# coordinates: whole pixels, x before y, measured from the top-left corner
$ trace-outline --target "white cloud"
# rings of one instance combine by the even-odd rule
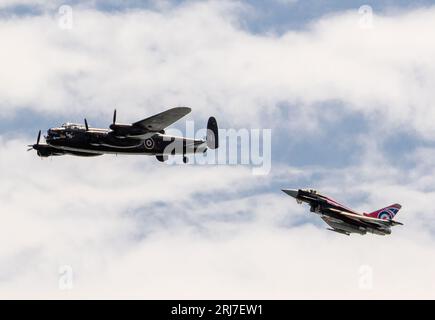
[[[205,115],[211,112],[220,115],[232,125],[272,125],[263,121],[262,113],[278,117],[277,102],[288,102],[301,107],[313,117],[322,112],[319,101],[342,101],[344,108],[382,119],[382,126],[389,128],[409,127],[426,136],[434,136],[431,120],[435,69],[433,58],[435,47],[430,41],[435,13],[435,9],[429,8],[391,16],[375,16],[374,29],[360,29],[358,11],[339,14],[321,19],[306,30],[296,32],[290,31],[282,36],[254,35],[240,28],[237,18],[243,7],[233,2],[194,2],[160,12],[139,10],[122,13],[104,13],[89,9],[74,8],[74,26],[72,30],[59,29],[56,16],[18,17],[0,21],[0,32],[5,48],[0,55],[2,75],[0,79],[1,111],[3,115],[17,108],[31,107],[39,111],[53,111],[64,114],[73,112],[109,115],[114,106],[122,107],[125,116],[138,117],[170,105],[188,105]]]
[[[428,209],[435,198],[434,190],[419,186],[419,182],[432,176],[432,172],[424,172],[425,164],[406,176],[400,176],[393,170],[384,170],[387,165],[382,158],[349,168],[333,170],[310,168],[297,169],[275,166],[274,175],[255,177],[247,167],[168,167],[147,158],[108,157],[89,160],[70,157],[41,161],[34,158],[34,154],[23,152],[24,140],[2,142],[1,170],[0,199],[3,222],[0,227],[0,241],[8,244],[0,249],[0,297],[108,298],[326,298],[431,298],[435,292],[430,281],[435,264],[433,229],[435,223]],[[404,207],[397,217],[406,226],[395,228],[389,237],[364,236],[346,237],[327,232],[324,225],[304,207],[300,206],[280,191],[278,187],[293,187],[299,179],[307,179],[339,200],[358,199],[351,204],[361,210],[370,210],[399,199]],[[74,273],[74,288],[69,291],[58,290],[58,268],[64,265],[72,266]],[[359,288],[360,268],[369,265],[373,272],[373,290]],[[282,181],[279,186],[270,188],[276,181]]]
[[[37,1],[39,0],[3,0],[0,5],[0,8],[4,8],[9,7],[16,6],[40,5],[44,3],[45,2],[41,0]]]

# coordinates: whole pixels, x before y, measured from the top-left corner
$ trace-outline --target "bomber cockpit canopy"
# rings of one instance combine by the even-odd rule
[[[80,124],[70,123],[63,123],[61,127],[65,129],[74,130],[84,130],[86,129],[84,125]]]

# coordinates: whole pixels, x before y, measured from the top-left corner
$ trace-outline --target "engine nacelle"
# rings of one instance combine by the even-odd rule
[[[40,157],[46,158],[52,156],[60,156],[65,154],[65,152],[61,150],[54,148],[50,146],[39,145],[37,148],[37,155]]]
[[[113,124],[110,127],[116,137],[121,138],[138,136],[142,135],[147,132],[142,128],[131,125]]]

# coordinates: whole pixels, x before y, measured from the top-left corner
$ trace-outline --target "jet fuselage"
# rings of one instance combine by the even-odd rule
[[[371,233],[379,235],[386,235],[391,234],[391,227],[377,224],[368,219],[364,220],[364,216],[351,209],[344,206],[331,198],[322,195],[313,190],[301,190],[282,190],[287,194],[295,198],[298,203],[306,203],[310,205],[310,211],[320,215],[321,217],[332,229],[327,229],[329,230],[345,234],[355,233],[362,234]],[[359,215],[362,219],[357,219]],[[350,215],[346,215],[347,212]]]

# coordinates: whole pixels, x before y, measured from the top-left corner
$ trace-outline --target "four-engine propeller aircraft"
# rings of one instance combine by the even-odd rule
[[[386,235],[391,234],[391,227],[397,225],[403,225],[402,223],[392,220],[401,208],[401,205],[395,204],[373,212],[360,214],[344,206],[336,201],[321,194],[314,190],[300,190],[281,190],[288,195],[296,199],[297,203],[301,204],[304,202],[310,205],[310,211],[319,214],[321,217],[331,228],[328,230],[347,235],[351,233],[357,233],[363,235],[368,232],[379,235]]]
[[[41,131],[39,132],[36,144],[30,146],[29,151],[33,149],[37,151],[38,156],[43,157],[70,155],[86,157],[99,156],[105,154],[129,154],[154,155],[159,161],[163,162],[167,160],[169,155],[182,154],[184,164],[188,161],[186,154],[206,152],[208,148],[215,149],[219,147],[217,120],[213,117],[209,118],[207,126],[207,136],[205,140],[199,140],[182,137],[172,136],[165,134],[166,128],[191,112],[191,108],[181,107],[176,107],[132,124],[116,124],[116,110],[114,111],[113,122],[108,129],[90,128],[85,118],[84,125],[67,123],[57,128],[48,129],[45,145],[40,143]]]

